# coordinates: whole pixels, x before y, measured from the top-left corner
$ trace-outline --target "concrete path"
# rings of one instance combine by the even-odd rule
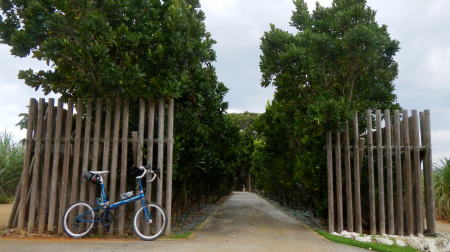
[[[80,240],[49,241],[29,240],[0,240],[0,251],[18,251],[29,252],[31,248],[33,252],[44,251],[48,252],[55,251],[118,251],[122,252],[129,251],[229,251],[237,252],[244,251],[282,251],[341,252],[365,251],[360,249],[330,242],[303,227],[299,222],[286,215],[268,202],[255,194],[242,192],[235,192],[224,204],[192,238],[175,240],[158,240],[153,242],[131,241],[104,241]]]

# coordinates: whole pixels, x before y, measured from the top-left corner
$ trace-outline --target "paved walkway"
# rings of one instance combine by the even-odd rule
[[[231,251],[235,252],[242,251],[282,251],[341,252],[365,251],[357,248],[330,242],[303,227],[300,223],[283,213],[268,202],[255,194],[243,192],[235,192],[209,220],[191,239],[167,240],[158,240],[153,242],[131,241],[110,241],[77,240],[51,241],[27,240],[0,240],[0,251],[18,251],[29,252],[31,248],[33,252],[44,251],[48,252],[55,251],[134,251]]]

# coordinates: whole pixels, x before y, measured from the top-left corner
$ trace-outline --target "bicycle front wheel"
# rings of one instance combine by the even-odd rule
[[[94,224],[95,220],[95,216],[93,208],[87,203],[83,202],[78,202],[71,205],[65,212],[63,216],[63,227],[66,234],[73,238],[81,238],[87,235],[91,230]]]
[[[167,216],[163,208],[157,204],[151,203],[146,206],[141,207],[136,213],[133,219],[133,227],[134,231],[137,235],[139,237],[143,240],[149,241],[154,240],[161,236],[164,232],[167,226]]]

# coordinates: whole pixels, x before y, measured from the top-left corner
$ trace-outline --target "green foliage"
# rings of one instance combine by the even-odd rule
[[[325,167],[326,156],[324,150],[326,132],[331,129],[340,129],[355,111],[363,111],[367,109],[378,109],[397,108],[393,82],[397,75],[397,64],[393,59],[399,48],[399,42],[391,39],[387,31],[387,27],[378,25],[375,19],[375,11],[366,6],[366,2],[362,0],[334,0],[331,7],[323,7],[317,4],[315,9],[310,13],[305,2],[301,0],[294,1],[296,8],[291,19],[291,25],[299,31],[295,34],[284,31],[272,25],[262,38],[261,47],[262,52],[260,67],[263,75],[262,86],[273,85],[276,89],[273,102],[267,105],[266,111],[255,124],[260,138],[256,143],[254,157],[257,186],[267,194],[277,198],[286,204],[302,204],[321,211],[326,205],[326,174]]]
[[[26,84],[37,89],[42,88],[45,93],[53,92],[61,94],[65,97],[109,97],[113,96],[133,98],[145,96],[160,97],[176,97],[190,88],[189,81],[193,70],[202,68],[202,64],[207,64],[216,58],[211,46],[214,42],[205,29],[203,12],[199,10],[199,0],[129,0],[117,1],[111,0],[101,1],[79,0],[81,1],[55,0],[0,0],[1,13],[0,20],[0,41],[12,47],[11,52],[14,56],[24,57],[30,55],[39,60],[46,61],[52,70],[35,72],[31,69],[19,72],[19,78],[24,79]]]
[[[440,164],[436,165],[434,171],[433,175],[435,195],[436,212],[437,218],[444,218],[450,221],[450,159],[445,158],[440,160]]]
[[[316,230],[316,232],[324,237],[329,240],[334,242],[348,245],[352,246],[366,249],[371,250],[383,252],[413,252],[417,251],[417,250],[411,247],[401,247],[394,245],[389,245],[372,243],[368,243],[362,242],[348,238],[343,237],[339,236],[333,235],[322,230]]]
[[[242,190],[245,185],[246,190],[251,189],[250,175],[250,171],[252,166],[252,160],[251,156],[254,151],[254,142],[257,136],[257,133],[254,127],[254,122],[260,115],[256,113],[245,112],[243,113],[231,113],[226,115],[230,120],[239,130],[239,143],[236,147],[236,151],[238,159],[235,173],[236,173],[235,190]]]
[[[215,42],[206,31],[204,21],[205,17],[198,0],[112,0],[98,1],[82,0],[78,1],[56,0],[0,0],[1,15],[0,20],[0,42],[10,45],[12,54],[21,57],[30,56],[46,62],[52,70],[36,72],[30,69],[19,73],[19,78],[24,79],[26,84],[37,89],[41,88],[45,93],[54,92],[60,94],[65,98],[114,97],[127,98],[135,105],[138,98],[175,98],[174,198],[175,202],[174,211],[189,208],[190,203],[217,199],[231,191],[233,182],[236,160],[235,146],[239,140],[238,131],[224,115],[228,105],[223,99],[228,90],[223,83],[218,82],[214,67],[215,53],[212,46]],[[137,130],[137,111],[130,111],[130,130]],[[19,124],[24,126],[26,116]]]
[[[9,203],[14,196],[16,188],[19,182],[22,170],[23,160],[23,146],[14,142],[11,134],[7,132],[3,132],[0,136],[0,200],[4,203]]]

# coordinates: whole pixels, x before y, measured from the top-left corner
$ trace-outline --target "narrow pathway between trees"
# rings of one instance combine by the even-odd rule
[[[42,251],[135,251],[231,251],[235,252],[242,251],[273,251],[280,252],[285,251],[340,252],[365,251],[360,249],[330,242],[303,227],[300,223],[279,210],[256,194],[243,192],[235,192],[209,220],[204,227],[194,234],[193,238],[185,240],[159,240],[152,242],[130,241],[114,241],[70,240],[58,241],[0,240],[0,251],[28,251],[32,248],[33,252]]]

